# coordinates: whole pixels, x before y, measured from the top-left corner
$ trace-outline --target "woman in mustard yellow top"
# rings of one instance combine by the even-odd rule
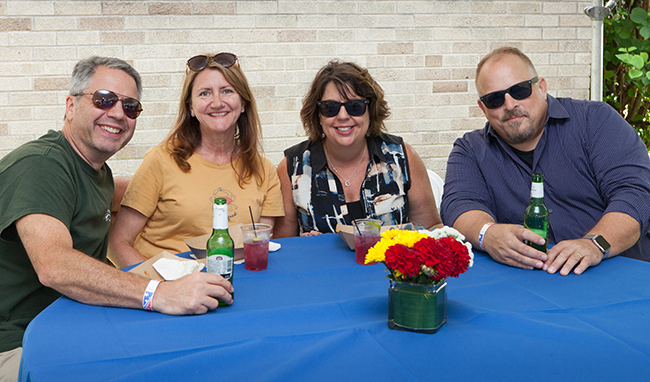
[[[164,250],[175,253],[189,250],[183,240],[212,232],[212,203],[217,196],[228,199],[230,225],[250,222],[249,205],[252,210],[255,221],[273,225],[276,218],[284,215],[279,179],[272,163],[260,153],[261,127],[253,94],[234,54],[220,53],[214,56],[202,55],[191,58],[188,63],[177,120],[170,134],[162,144],[151,149],[145,156],[128,187],[110,237],[109,257],[117,251],[129,255],[129,264],[116,264],[121,267],[151,258]]]

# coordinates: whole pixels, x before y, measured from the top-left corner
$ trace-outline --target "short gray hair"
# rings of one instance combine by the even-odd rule
[[[138,99],[141,99],[142,89],[142,82],[139,74],[133,67],[123,60],[117,58],[107,57],[93,56],[89,58],[81,60],[76,64],[73,70],[70,86],[70,95],[77,95],[81,93],[89,86],[93,76],[97,67],[102,66],[109,68],[122,70],[129,75],[135,80],[138,94]]]

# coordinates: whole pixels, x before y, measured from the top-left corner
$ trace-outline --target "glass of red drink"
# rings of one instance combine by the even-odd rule
[[[269,244],[272,227],[270,225],[258,223],[253,226],[253,224],[247,224],[242,226],[242,234],[244,246],[244,262],[246,270],[259,271],[267,269],[268,263]]]
[[[355,241],[355,252],[356,262],[359,264],[365,264],[365,258],[369,248],[375,245],[381,238],[381,221],[376,219],[357,219],[353,221]],[[369,264],[375,264],[374,263],[367,263]]]

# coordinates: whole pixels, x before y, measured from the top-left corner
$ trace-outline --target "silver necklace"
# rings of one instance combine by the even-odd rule
[[[323,145],[324,150],[326,157],[328,163],[332,169],[344,182],[345,187],[350,187],[351,185],[350,180],[354,175],[360,164],[366,151],[367,147],[368,146],[364,146],[364,150],[357,164],[350,177],[346,180],[344,178],[333,165],[329,158],[329,156],[325,147],[325,145]]]

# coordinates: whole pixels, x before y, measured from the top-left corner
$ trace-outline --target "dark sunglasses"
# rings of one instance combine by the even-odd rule
[[[532,84],[538,82],[538,77],[535,77],[530,80],[518,83],[505,90],[492,92],[479,98],[488,109],[494,109],[503,105],[505,101],[505,93],[509,94],[514,100],[522,100],[528,98],[532,93]]]
[[[213,56],[199,55],[192,57],[187,62],[187,67],[193,71],[200,71],[206,68],[211,61],[213,61],[225,68],[233,66],[237,61],[237,55],[230,53],[223,52],[217,54]]]
[[[355,117],[362,116],[366,111],[367,106],[370,102],[368,100],[355,99],[349,100],[343,103],[335,101],[318,101],[317,103],[320,112],[323,116],[328,118],[333,117],[339,114],[342,105],[344,106],[348,114]]]
[[[92,101],[95,107],[103,110],[107,110],[113,107],[118,101],[122,101],[122,107],[125,115],[131,119],[136,119],[143,109],[141,104],[137,99],[126,97],[120,99],[116,93],[108,90],[98,90],[93,93],[82,93],[76,94],[76,96],[87,95],[92,95]]]

